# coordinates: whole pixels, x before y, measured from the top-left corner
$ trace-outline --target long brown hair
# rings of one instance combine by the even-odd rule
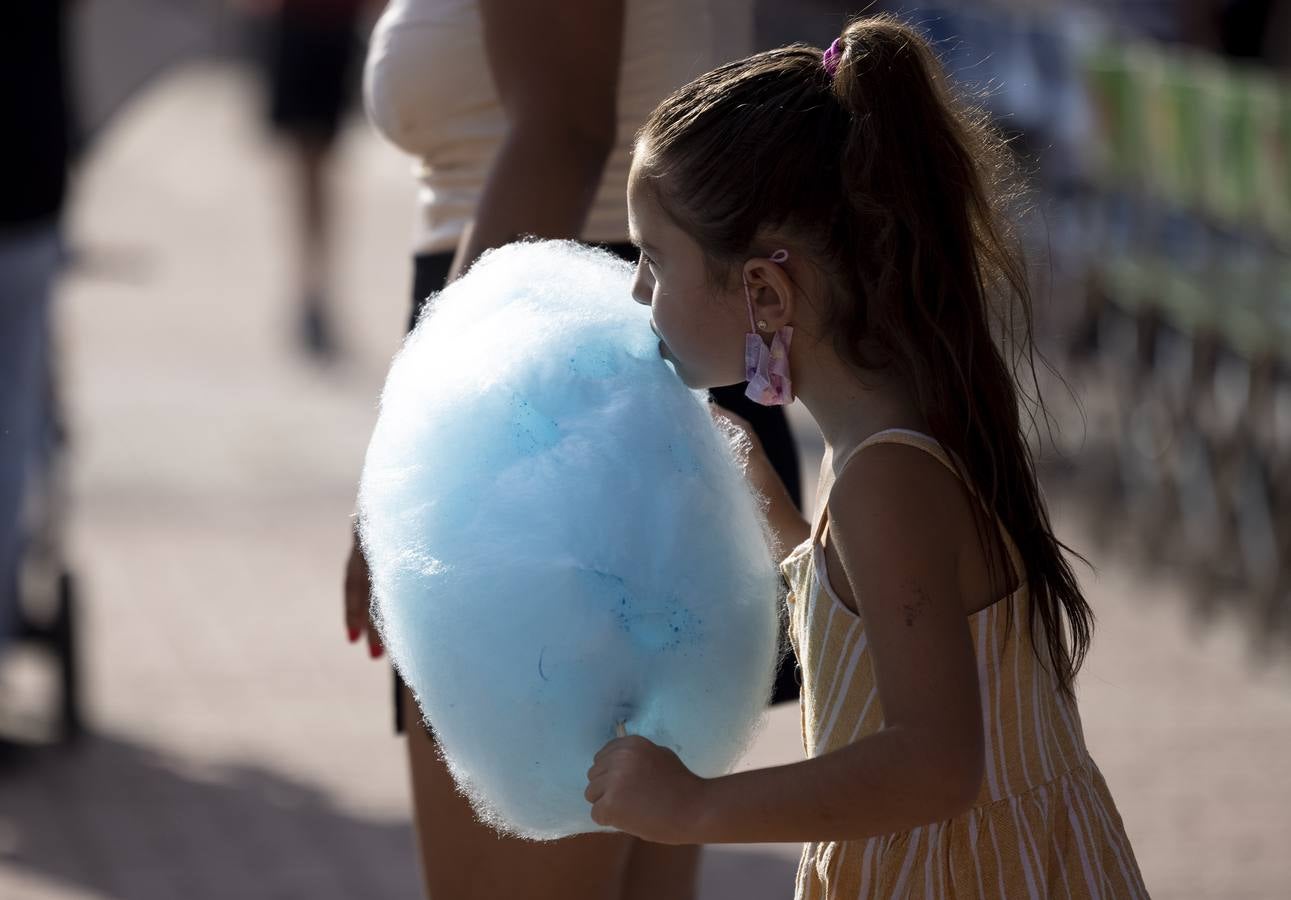
[[[800,245],[833,285],[822,314],[839,351],[860,373],[894,371],[912,386],[933,436],[953,453],[983,502],[977,525],[993,571],[1005,557],[1001,537],[986,511],[995,513],[1019,549],[1030,591],[1033,646],[1068,696],[1089,645],[1093,616],[1050,523],[1020,417],[1021,374],[1036,386],[1029,283],[1009,213],[1021,194],[1010,154],[984,114],[950,89],[928,43],[914,29],[887,15],[852,20],[840,39],[839,65],[831,75],[816,48],[796,44],[719,67],[675,92],[655,110],[638,135],[645,170],[665,211],[704,248],[713,279],[723,281],[750,254],[769,254],[771,236]],[[1037,388],[1031,418],[1044,409]]]

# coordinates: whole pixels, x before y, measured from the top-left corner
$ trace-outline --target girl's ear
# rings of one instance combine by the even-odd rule
[[[748,259],[743,266],[742,277],[751,303],[754,319],[760,332],[773,333],[786,325],[793,324],[796,312],[797,289],[780,263],[764,257]]]

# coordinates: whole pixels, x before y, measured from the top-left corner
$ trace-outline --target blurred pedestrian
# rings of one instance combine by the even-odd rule
[[[50,385],[50,306],[62,255],[61,228],[72,145],[67,77],[66,26],[69,4],[64,0],[16,0],[8,9],[0,39],[0,112],[8,126],[0,146],[0,643],[13,630],[19,610],[18,581],[25,536],[24,514],[30,488],[51,434]]]
[[[267,16],[265,64],[268,119],[284,145],[291,173],[294,204],[296,317],[299,344],[305,352],[322,361],[331,360],[339,351],[331,292],[331,238],[334,218],[328,175],[339,128],[350,103],[361,46],[358,27],[361,11],[370,0],[244,0]]]

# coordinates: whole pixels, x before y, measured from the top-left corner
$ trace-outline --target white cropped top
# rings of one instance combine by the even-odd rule
[[[364,74],[364,100],[370,120],[387,140],[418,159],[413,169],[420,183],[414,252],[435,252],[454,249],[478,204],[493,157],[504,139],[506,121],[485,60],[482,21],[476,0],[391,0],[374,28]],[[633,135],[660,100],[691,79],[724,61],[748,55],[752,44],[752,0],[625,0],[625,34],[617,103],[618,133],[614,149],[608,161],[582,237],[595,242],[622,242],[627,239],[626,188]]]

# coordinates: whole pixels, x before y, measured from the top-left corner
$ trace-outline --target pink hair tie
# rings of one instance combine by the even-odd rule
[[[835,39],[822,56],[822,66],[831,78],[835,75],[842,55],[844,51],[840,37]]]

